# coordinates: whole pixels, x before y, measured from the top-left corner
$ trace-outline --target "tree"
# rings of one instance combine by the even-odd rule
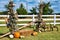
[[[22,3],[19,8],[16,10],[19,15],[26,15],[27,13],[27,11],[24,7]]]
[[[2,13],[4,12],[0,12],[0,15],[4,14]]]
[[[44,15],[48,15],[52,14],[53,10],[54,9],[50,8],[51,6],[49,1],[48,3],[44,3],[43,14]]]
[[[2,11],[1,13],[0,11],[0,15],[7,15],[8,13],[8,11]],[[8,9],[8,5],[5,5],[5,8]]]
[[[0,15],[7,15],[8,14],[7,11],[2,11],[1,13],[0,11]]]
[[[8,5],[5,5],[5,7],[8,11],[9,8]]]
[[[31,13],[33,14],[37,14],[36,8],[32,7],[32,9],[30,9]]]
[[[3,11],[1,13],[0,11],[0,15],[8,15],[8,11]],[[8,5],[5,5],[5,8],[8,10]]]
[[[8,11],[3,11],[2,14],[4,15],[8,15]]]

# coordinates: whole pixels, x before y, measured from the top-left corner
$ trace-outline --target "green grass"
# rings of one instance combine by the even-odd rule
[[[21,22],[21,24],[24,23],[28,23],[30,21],[21,21],[16,23],[20,24]],[[0,24],[6,24],[6,22],[0,22]]]
[[[15,38],[11,39],[7,37],[5,37],[1,39],[0,40],[60,40],[60,25],[56,25],[59,27],[59,31],[56,31],[54,28],[54,31],[47,32],[37,33],[39,34],[35,36],[31,36],[31,35],[24,38]],[[9,31],[7,27],[0,27],[0,33],[5,33]],[[29,30],[32,28],[25,28]]]
[[[16,23],[19,24],[31,22],[32,21],[21,21],[19,22]],[[53,20],[49,21],[47,21],[45,19],[46,24],[47,23],[55,22]],[[6,22],[0,22],[0,24],[6,24]],[[60,20],[55,21],[58,22],[60,22]]]
[[[52,31],[54,32],[46,32],[38,33],[38,35],[34,36],[28,36],[24,38],[15,38],[11,39],[7,37],[5,37],[1,39],[0,40],[60,40],[60,32]]]
[[[3,34],[9,31],[10,30],[6,27],[1,26],[3,27],[1,27],[0,25],[0,34]]]
[[[6,22],[0,22],[0,24],[6,24]]]

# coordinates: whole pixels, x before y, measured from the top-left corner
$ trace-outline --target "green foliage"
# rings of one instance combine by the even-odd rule
[[[1,13],[0,11],[0,15],[7,15],[8,13],[8,11],[3,11]],[[8,5],[5,5],[5,8],[8,10]]]
[[[44,15],[48,15],[52,14],[53,10],[54,9],[49,8],[51,7],[50,2],[46,3],[44,3],[43,14]]]
[[[19,8],[16,10],[19,15],[27,15],[27,11],[24,7],[22,3]]]
[[[1,15],[4,13],[0,12],[0,16]]]
[[[40,5],[44,5],[43,10],[43,15],[51,15],[53,13],[53,9],[51,7],[50,2],[47,3],[39,4],[38,10],[40,11]]]
[[[7,15],[8,14],[7,11],[2,11],[4,12],[0,12],[0,15]]]
[[[30,9],[31,13],[33,14],[37,14],[36,8],[32,7],[32,9]]]
[[[9,8],[8,5],[5,5],[5,7],[8,11]]]
[[[3,15],[8,15],[8,11],[3,11]]]

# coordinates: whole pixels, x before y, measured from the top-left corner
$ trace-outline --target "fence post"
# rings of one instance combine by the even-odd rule
[[[33,13],[32,19],[33,23],[34,26],[34,24],[35,18]]]
[[[32,22],[32,27],[34,30],[34,23],[35,19],[34,18],[34,13],[32,16],[32,20],[33,24]]]
[[[54,27],[56,24],[56,14],[54,14]]]

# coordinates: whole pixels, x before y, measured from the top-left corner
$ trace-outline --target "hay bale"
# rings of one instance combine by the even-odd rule
[[[20,30],[20,34],[24,36],[28,36],[32,34],[34,31],[32,30]]]

